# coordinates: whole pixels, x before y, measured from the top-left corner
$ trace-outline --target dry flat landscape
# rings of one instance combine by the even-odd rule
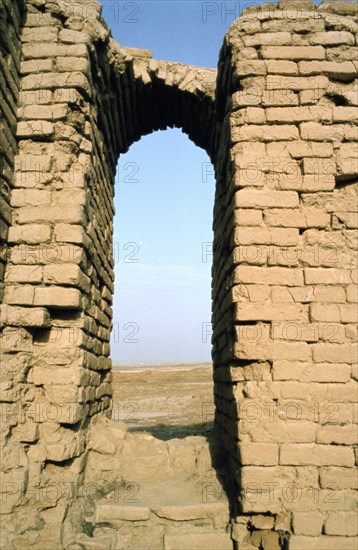
[[[212,365],[208,363],[203,364],[131,366],[113,366],[113,419],[127,422],[129,431],[146,431],[161,439],[180,438],[189,435],[205,435],[210,429],[212,424],[214,411],[213,396]]]

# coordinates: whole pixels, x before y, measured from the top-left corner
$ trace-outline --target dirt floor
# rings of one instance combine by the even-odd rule
[[[194,364],[192,365],[129,366],[114,366],[113,371],[113,419],[127,422],[130,432],[145,431],[160,439],[182,438],[191,435],[204,435],[210,431],[212,425],[214,408],[213,397],[212,364]]]

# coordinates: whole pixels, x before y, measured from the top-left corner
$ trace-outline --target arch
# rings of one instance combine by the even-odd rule
[[[203,148],[211,158],[213,154],[213,121],[217,70],[201,68],[174,62],[153,60],[151,51],[131,48],[123,48],[110,38],[105,53],[97,56],[92,68],[96,73],[96,85],[99,89],[95,99],[99,107],[99,125],[107,141],[107,145],[115,157],[127,151],[131,144],[145,135],[157,130],[163,130],[169,127],[181,128],[196,145]]]
[[[111,356],[113,365],[148,363],[189,363],[211,361],[210,334],[202,335],[204,325],[210,333],[211,307],[210,291],[211,287],[212,231],[214,188],[213,168],[207,155],[202,149],[197,147],[178,129],[167,129],[144,137],[130,147],[129,152],[120,157],[116,176],[114,201],[116,212],[114,219],[115,290],[113,308],[113,326],[111,338]],[[129,321],[133,324],[124,328]]]

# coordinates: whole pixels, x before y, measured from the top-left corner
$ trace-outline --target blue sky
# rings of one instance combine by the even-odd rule
[[[114,327],[111,342],[111,356],[115,364],[164,363],[198,362],[211,360],[211,268],[212,216],[215,184],[212,167],[206,153],[194,145],[179,128],[154,133],[133,144],[128,153],[119,158],[115,191],[115,204],[116,208],[114,245],[115,261]],[[216,67],[225,32],[243,5],[257,2],[218,3],[186,0],[182,1],[151,1],[130,2],[103,0],[103,15],[111,29],[114,37],[121,45],[153,50],[153,58],[177,61],[205,67]]]

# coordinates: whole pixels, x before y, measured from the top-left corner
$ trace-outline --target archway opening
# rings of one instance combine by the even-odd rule
[[[111,355],[113,366],[113,418],[127,421],[130,431],[146,429],[159,436],[168,437],[207,429],[213,414],[213,403],[211,353],[211,295],[212,221],[214,198],[214,170],[209,158],[203,150],[193,145],[178,129],[150,134],[133,145],[128,153],[120,157],[117,172],[115,194],[114,244],[115,284],[113,325],[111,339]]]

